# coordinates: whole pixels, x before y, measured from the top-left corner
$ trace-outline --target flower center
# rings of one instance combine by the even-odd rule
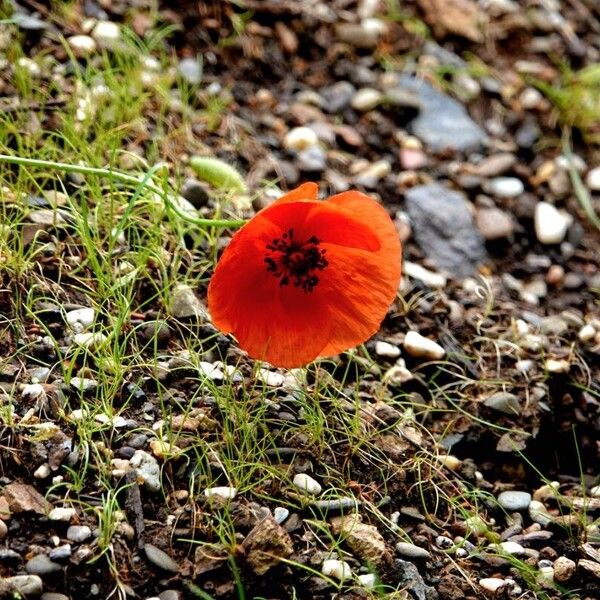
[[[280,279],[280,286],[287,286],[291,282],[296,287],[302,288],[306,292],[311,292],[319,282],[319,278],[314,272],[322,271],[328,266],[328,262],[325,258],[325,249],[319,249],[320,240],[314,236],[303,242],[295,241],[294,236],[294,230],[290,229],[279,238],[273,239],[271,243],[266,246],[267,252],[264,259],[267,271]]]

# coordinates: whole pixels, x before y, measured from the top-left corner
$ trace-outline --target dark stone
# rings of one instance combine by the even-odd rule
[[[180,192],[183,198],[187,200],[197,209],[202,208],[207,206],[210,200],[208,189],[203,183],[193,178],[188,178],[183,183]]]
[[[399,559],[395,559],[390,571],[386,578],[390,577],[395,585],[400,584],[403,589],[407,591],[414,600],[437,600],[438,594],[434,588],[426,585],[416,566],[413,563]]]
[[[447,150],[466,152],[478,150],[487,140],[485,132],[472,120],[464,106],[454,99],[437,90],[423,80],[407,75],[401,75],[398,80],[398,85],[406,91],[417,95],[421,109],[417,117],[409,123],[409,129],[432,150],[437,152]]]
[[[438,183],[414,187],[406,192],[406,209],[411,220],[415,238],[428,257],[440,268],[459,278],[469,277],[486,258],[484,239],[476,229],[465,198],[461,193],[451,190]]]

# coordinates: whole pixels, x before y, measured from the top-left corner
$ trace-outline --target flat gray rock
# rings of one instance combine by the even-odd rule
[[[411,221],[416,240],[428,257],[440,268],[459,278],[464,278],[473,274],[486,257],[485,247],[483,238],[475,226],[465,198],[461,193],[448,189],[439,183],[413,187],[406,192],[406,208]]]
[[[417,95],[421,108],[417,117],[410,122],[409,129],[433,151],[453,150],[460,152],[471,152],[480,148],[487,139],[485,132],[472,120],[464,106],[456,100],[435,89],[425,81],[406,74],[399,77],[398,83],[401,88]]]

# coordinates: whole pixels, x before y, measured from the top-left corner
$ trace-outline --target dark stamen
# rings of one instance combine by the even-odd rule
[[[319,249],[320,240],[314,236],[310,237],[305,243],[294,240],[294,230],[290,229],[279,238],[273,239],[271,243],[266,246],[267,253],[264,259],[267,271],[272,273],[280,279],[280,286],[285,286],[292,282],[295,287],[300,287],[306,292],[312,292],[319,282],[319,278],[315,275],[313,271],[322,271],[328,266],[328,262],[325,258],[325,249]]]

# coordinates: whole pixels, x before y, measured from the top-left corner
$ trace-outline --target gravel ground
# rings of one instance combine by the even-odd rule
[[[600,8],[595,0],[418,0],[414,2],[366,0],[259,0],[167,3],[88,0],[74,3],[4,2],[0,30],[0,154],[50,162],[14,164],[0,158],[0,597],[181,599],[188,598],[351,599],[600,598],[600,108]],[[199,227],[188,220],[247,218],[303,181],[318,181],[323,196],[356,188],[380,200],[396,224],[405,252],[400,292],[377,335],[355,351],[291,371],[254,363],[213,327],[205,307],[207,281],[234,227]],[[138,176],[151,173],[154,190],[105,169]],[[199,156],[221,159],[209,170]],[[174,190],[167,204],[159,192]]]

